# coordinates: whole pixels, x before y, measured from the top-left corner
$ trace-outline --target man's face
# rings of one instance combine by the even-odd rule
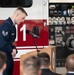
[[[22,21],[23,23],[26,17],[26,14],[21,12],[22,13],[17,14],[16,23],[17,24],[19,25]]]

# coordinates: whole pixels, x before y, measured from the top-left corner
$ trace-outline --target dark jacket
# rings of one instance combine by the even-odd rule
[[[14,41],[16,37],[16,30],[15,26],[12,21],[11,18],[9,18],[3,22],[0,26],[0,50],[1,50],[7,54],[7,55],[11,55],[12,51],[12,49],[16,49],[16,48],[13,44]]]
[[[53,72],[49,69],[40,69],[42,70],[42,74],[40,75],[60,75],[62,74],[58,74]]]
[[[65,75],[74,75],[74,73],[68,73]]]

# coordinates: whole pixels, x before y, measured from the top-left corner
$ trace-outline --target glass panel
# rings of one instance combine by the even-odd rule
[[[0,0],[0,7],[20,7],[18,6],[25,7],[31,7],[32,5],[32,0]]]

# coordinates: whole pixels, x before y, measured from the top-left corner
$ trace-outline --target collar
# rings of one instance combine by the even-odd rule
[[[13,23],[14,26],[15,24],[11,17],[9,17]]]
[[[43,69],[50,69],[48,68],[40,68]]]
[[[69,71],[66,73],[70,73],[74,74],[74,72],[73,71]]]

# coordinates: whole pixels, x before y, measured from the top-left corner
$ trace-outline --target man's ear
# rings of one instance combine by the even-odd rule
[[[16,13],[16,16],[20,15],[18,14],[20,13]]]
[[[42,75],[42,70],[39,70],[38,75]]]
[[[67,64],[65,62],[65,66],[67,69]]]
[[[7,69],[6,68],[6,62],[3,66],[3,70]]]
[[[51,64],[51,62],[49,62],[49,67]]]
[[[23,65],[20,65],[20,74],[22,74],[24,70],[23,69]]]

